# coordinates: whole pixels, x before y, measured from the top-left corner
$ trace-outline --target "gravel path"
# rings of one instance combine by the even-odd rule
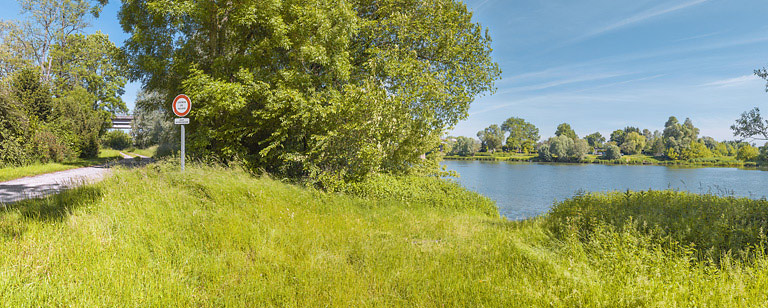
[[[115,163],[105,165],[73,169],[52,173],[22,178],[0,183],[0,203],[9,203],[32,198],[38,198],[57,193],[70,188],[102,181],[112,170],[110,167]],[[124,158],[118,164],[130,167],[141,166],[151,161],[151,159],[142,159],[139,161],[134,160],[131,156],[121,153]]]

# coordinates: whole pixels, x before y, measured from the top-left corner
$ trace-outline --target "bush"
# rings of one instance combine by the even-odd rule
[[[747,144],[740,147],[739,148],[737,152],[737,159],[744,161],[754,161],[758,158],[759,154],[760,154],[758,149],[748,144]]]
[[[395,176],[378,174],[369,177],[365,180],[357,183],[342,183],[335,191],[360,197],[369,200],[400,201],[410,205],[415,204],[420,204],[438,208],[465,209],[476,210],[491,216],[498,216],[498,209],[492,200],[480,194],[468,190],[453,181],[435,177],[421,176]]]
[[[616,230],[629,228],[655,239],[659,245],[675,244],[692,245],[700,252],[699,258],[718,260],[727,253],[743,256],[749,255],[754,249],[766,243],[766,232],[768,232],[768,201],[744,198],[722,197],[709,194],[703,195],[672,191],[651,191],[629,192],[599,193],[582,194],[556,204],[546,217],[546,225],[553,234],[561,238],[575,236],[584,241],[588,241],[598,229],[607,227]]]
[[[621,151],[619,147],[615,145],[608,145],[606,149],[601,157],[601,159],[609,160],[613,160],[618,159],[621,157]]]
[[[55,162],[61,162],[69,155],[69,149],[60,139],[56,134],[47,129],[43,128],[44,129],[38,129],[35,133],[32,141],[33,147],[33,152],[36,153],[36,160],[44,163],[52,161]]]
[[[118,130],[113,130],[115,131],[110,131],[105,134],[102,138],[102,143],[103,145],[116,150],[122,150],[127,148],[132,145],[132,139],[130,135],[122,131]]]

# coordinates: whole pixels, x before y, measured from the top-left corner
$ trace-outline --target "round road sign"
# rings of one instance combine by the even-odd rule
[[[176,97],[173,102],[172,107],[174,114],[180,117],[184,117],[190,112],[191,108],[191,101],[187,95],[181,94]]]

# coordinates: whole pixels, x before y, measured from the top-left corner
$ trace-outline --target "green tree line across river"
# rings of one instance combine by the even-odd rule
[[[675,116],[670,116],[661,131],[657,130],[653,131],[630,126],[615,130],[608,136],[603,136],[599,131],[580,138],[568,123],[563,123],[558,126],[554,137],[541,141],[538,128],[521,118],[511,117],[499,126],[494,124],[477,133],[478,139],[462,136],[444,138],[443,153],[457,157],[465,157],[494,155],[515,157],[516,156],[548,162],[592,162],[596,160],[615,161],[626,155],[638,156],[643,155],[654,161],[691,162],[732,162],[763,163],[768,162],[768,146],[757,147],[749,142],[741,141],[718,141],[711,137],[699,136],[699,130],[688,117],[682,124]],[[755,134],[739,134],[736,127],[742,122],[756,122],[743,120],[751,114],[746,112],[733,128],[737,136],[749,137]]]

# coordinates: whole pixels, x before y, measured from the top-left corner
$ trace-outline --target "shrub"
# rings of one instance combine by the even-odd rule
[[[113,149],[118,150],[122,150],[127,148],[132,145],[132,140],[131,136],[124,132],[119,130],[113,130],[115,131],[110,131],[105,134],[102,138],[102,144]]]
[[[722,197],[709,194],[703,195],[672,191],[651,191],[600,193],[581,194],[556,204],[546,217],[546,225],[554,235],[562,238],[574,236],[587,242],[597,229],[607,227],[617,230],[629,228],[655,239],[662,245],[677,243],[684,245],[694,245],[700,253],[699,258],[717,260],[727,253],[731,252],[737,255],[744,256],[754,251],[755,247],[765,244],[768,227],[768,201],[744,198]]]
[[[46,128],[41,128],[36,131],[32,141],[33,147],[33,151],[36,155],[36,160],[42,162],[47,162],[51,161],[56,162],[61,162],[68,156],[69,150],[65,144],[60,139],[57,135]]]
[[[737,159],[744,161],[755,161],[760,153],[758,149],[748,144],[747,144],[740,147],[739,148],[737,152]]]
[[[621,157],[621,151],[619,147],[615,145],[608,145],[606,149],[601,157],[601,159],[609,160],[613,160],[618,159]]]

